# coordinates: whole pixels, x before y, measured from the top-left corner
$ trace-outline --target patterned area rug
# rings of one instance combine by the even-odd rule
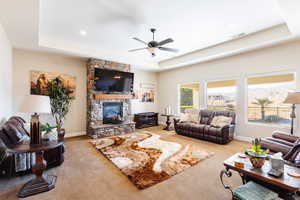
[[[97,149],[119,168],[139,189],[143,189],[163,181],[175,175],[207,158],[214,154],[195,148],[189,144],[185,144],[178,142],[173,142],[160,139],[159,135],[151,133],[147,131],[142,131],[124,135],[92,140],[91,142],[95,147]]]

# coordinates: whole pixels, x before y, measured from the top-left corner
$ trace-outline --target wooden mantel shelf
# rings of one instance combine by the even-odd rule
[[[130,94],[94,94],[94,99],[132,99],[132,95]]]

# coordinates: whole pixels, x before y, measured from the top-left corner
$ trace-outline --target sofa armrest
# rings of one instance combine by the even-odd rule
[[[299,139],[299,137],[290,135],[286,133],[278,131],[274,131],[276,132],[273,132],[272,137],[275,138],[285,140],[289,142],[294,143]]]
[[[227,125],[221,128],[222,133],[229,132],[230,133],[234,133],[235,125]]]
[[[263,149],[268,149],[272,152],[276,153],[278,152],[282,152],[284,156],[285,155],[293,148],[291,146],[281,143],[271,140],[269,140],[266,138],[262,138],[261,140],[261,144]]]
[[[177,126],[175,125],[181,121],[179,120],[181,119],[177,118],[178,119],[174,118],[174,125]]]

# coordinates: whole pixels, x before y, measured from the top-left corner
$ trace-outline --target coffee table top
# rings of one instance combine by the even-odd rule
[[[64,141],[62,140],[43,140],[42,139],[41,144],[36,144],[34,145],[30,144],[30,141],[26,141],[19,144],[8,146],[8,148],[7,150],[12,153],[29,153],[43,151],[51,149],[53,149],[64,144]]]
[[[290,191],[298,191],[300,188],[300,178],[296,178],[289,175],[287,173],[292,171],[297,173],[300,174],[300,169],[296,167],[290,166],[285,164],[284,169],[284,173],[281,178],[276,178],[272,176],[268,175],[268,172],[271,168],[270,161],[266,160],[264,165],[261,169],[253,168],[251,163],[249,159],[249,157],[244,158],[240,158],[238,153],[224,161],[224,166],[228,168],[243,174],[247,176],[255,178],[262,181],[268,182]],[[245,164],[244,168],[239,168],[234,165],[235,161],[242,162]]]

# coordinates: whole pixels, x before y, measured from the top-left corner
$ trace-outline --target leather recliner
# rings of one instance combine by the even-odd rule
[[[233,140],[234,134],[236,117],[235,112],[231,111],[204,110],[201,110],[199,114],[200,118],[200,119],[199,123],[180,121],[180,119],[174,119],[174,124],[175,130],[177,134],[192,137],[209,141],[221,144],[225,144],[228,143]],[[231,124],[220,128],[221,127],[215,127],[210,125],[212,120],[215,116],[224,116],[233,118]]]
[[[274,131],[271,137],[262,138],[261,141],[262,148],[267,149],[269,149],[271,154],[278,153],[276,152],[281,152],[283,155],[283,159],[288,162],[288,164],[294,165],[295,166],[300,167],[300,138],[296,136],[293,136],[283,132],[278,131]]]
[[[16,172],[15,157],[16,155],[11,153],[7,153],[7,149],[12,145],[20,143],[24,140],[29,138],[29,134],[24,127],[25,120],[20,117],[13,116],[3,126],[0,130],[0,143],[3,145],[0,145],[0,177],[5,176],[9,176],[7,177],[13,176],[30,173],[31,169],[27,169],[26,171]],[[64,146],[62,145],[50,150],[46,150],[44,153],[44,158],[47,163],[47,168],[58,166],[62,164],[64,160]]]

